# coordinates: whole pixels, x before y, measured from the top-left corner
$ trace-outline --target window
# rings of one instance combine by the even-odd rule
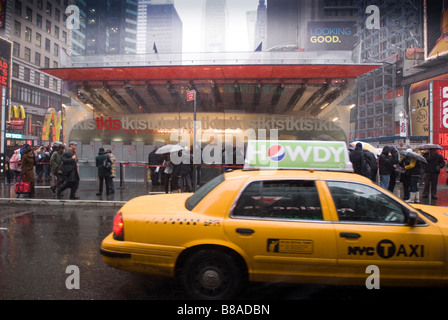
[[[34,73],[34,84],[36,85],[40,85],[40,73],[36,71]]]
[[[47,0],[46,7],[46,11],[47,15],[51,16],[52,14],[52,4],[48,1]]]
[[[58,62],[57,61],[53,61],[53,68],[58,68]]]
[[[22,12],[22,4],[21,2],[16,0],[15,3],[14,12],[17,16],[21,16]]]
[[[49,83],[50,79],[48,75],[44,75],[44,87],[49,88]]]
[[[50,39],[46,38],[45,41],[45,50],[49,52],[50,51],[51,43]]]
[[[57,91],[58,87],[58,80],[54,78],[53,79],[53,90],[56,91]]]
[[[42,10],[43,6],[43,0],[37,0],[37,5],[38,9]]]
[[[54,56],[57,56],[55,57],[59,56],[59,45],[55,43],[54,44],[53,49],[54,53],[53,51]]]
[[[44,60],[44,67],[46,68],[50,68],[50,59],[47,57],[45,57]]]
[[[19,64],[15,63],[13,63],[12,72],[12,76],[16,78],[19,78],[20,67]]]
[[[31,49],[27,47],[25,47],[24,54],[24,59],[29,62],[31,61]]]
[[[47,33],[51,34],[51,22],[48,20],[46,20],[46,25],[45,29]]]
[[[29,68],[25,67],[24,68],[24,80],[28,82],[30,81],[31,70]]]
[[[41,65],[41,54],[37,52],[35,52],[35,64],[40,67]]]
[[[15,20],[14,23],[14,33],[13,31],[14,36],[19,37],[21,37],[21,23]]]
[[[188,210],[193,210],[196,205],[209,193],[220,184],[224,181],[224,175],[219,175],[213,179],[208,182],[196,191],[192,196],[187,199],[185,205]]]
[[[56,8],[55,9],[55,20],[56,22],[60,22],[60,9]]]
[[[67,43],[67,32],[63,31],[62,32],[62,41],[65,43]]]
[[[311,220],[322,220],[323,218],[318,192],[314,181],[304,180],[280,180],[278,181],[259,181],[251,183],[243,192],[240,197],[232,212],[232,216],[239,217],[278,219]]]
[[[26,12],[25,19],[31,22],[32,22],[32,20],[33,12],[31,8],[27,7],[26,8]]]
[[[40,28],[42,28],[42,16],[40,14],[36,14],[36,26]]]
[[[55,38],[59,39],[59,27],[55,25],[54,28],[54,34]]]
[[[35,44],[36,46],[41,47],[42,43],[42,38],[41,34],[37,33],[36,32]]]
[[[14,42],[13,45],[13,56],[16,57],[20,57],[20,44],[16,42]]]
[[[337,213],[340,221],[360,222],[369,223],[397,223],[401,224],[405,223],[405,209],[397,202],[375,188],[361,184],[346,182],[340,182],[332,181],[327,183],[336,207]]]
[[[25,40],[29,42],[31,42],[32,35],[32,31],[31,28],[27,27],[25,29]]]

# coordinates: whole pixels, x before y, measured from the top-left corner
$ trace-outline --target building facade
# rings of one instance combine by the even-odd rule
[[[45,131],[51,130],[55,123],[45,123],[46,116],[51,108],[55,113],[62,112],[62,104],[68,99],[62,95],[62,83],[60,79],[40,71],[41,68],[56,68],[60,67],[61,55],[70,55],[69,31],[66,27],[66,20],[65,9],[68,5],[67,1],[46,1],[42,0],[26,1],[15,0],[6,2],[5,28],[0,33],[2,37],[11,41],[13,45],[12,54],[12,75],[9,118],[14,117],[15,111],[23,109],[25,113],[18,113],[23,120],[17,125],[6,127],[7,132],[20,134],[22,138],[6,140],[8,152],[17,145],[28,143],[35,146],[48,143],[43,135]]]

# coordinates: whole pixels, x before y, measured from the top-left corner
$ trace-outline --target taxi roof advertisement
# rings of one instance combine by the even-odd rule
[[[292,141],[252,140],[248,142],[245,164],[245,169],[260,169],[264,168],[275,169],[310,169],[321,170],[344,171],[352,172],[352,166],[349,159],[348,150],[345,142],[339,141]]]

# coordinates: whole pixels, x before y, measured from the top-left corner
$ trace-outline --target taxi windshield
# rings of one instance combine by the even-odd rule
[[[221,174],[208,182],[205,184],[195,192],[192,196],[187,199],[185,205],[188,210],[193,210],[196,205],[210,192],[225,180],[223,174]]]

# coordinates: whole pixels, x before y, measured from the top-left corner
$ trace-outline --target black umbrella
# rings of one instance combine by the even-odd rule
[[[422,144],[424,145],[417,146],[416,149],[421,150],[437,149],[441,150],[443,149],[440,145],[436,144]]]
[[[400,151],[400,154],[407,157],[414,158],[419,161],[426,163],[427,163],[427,161],[424,157],[419,154],[412,151]]]

